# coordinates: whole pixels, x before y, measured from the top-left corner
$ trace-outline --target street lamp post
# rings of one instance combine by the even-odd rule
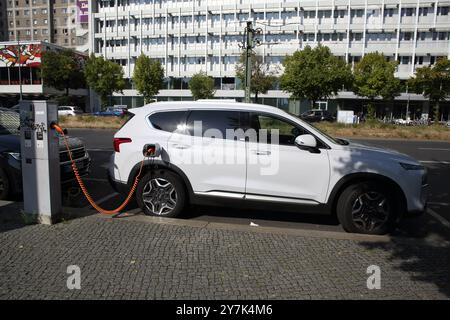
[[[21,65],[21,50],[20,41],[18,38],[17,42],[18,46],[18,58],[19,76],[19,99],[22,100],[23,96],[22,86],[22,82]]]

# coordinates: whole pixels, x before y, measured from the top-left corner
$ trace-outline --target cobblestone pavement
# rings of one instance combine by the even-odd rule
[[[375,298],[392,299],[450,299],[450,251],[448,246],[431,246],[420,244],[405,244],[389,242],[367,242],[224,230],[139,222],[122,219],[104,219],[95,215],[77,219],[51,226],[39,225],[25,226],[9,221],[0,225],[0,299],[78,299],[82,298],[145,299],[268,299],[371,299]],[[369,265],[378,265],[381,269],[381,290],[368,290],[366,286],[367,275],[366,270]],[[81,290],[67,290],[67,265],[78,265],[81,269]]]

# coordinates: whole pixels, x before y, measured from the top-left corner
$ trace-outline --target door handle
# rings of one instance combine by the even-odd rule
[[[177,144],[173,144],[172,147],[176,149],[187,149],[191,147],[188,145]]]
[[[270,151],[266,151],[252,150],[252,154],[253,153],[257,155],[270,155],[271,153]]]

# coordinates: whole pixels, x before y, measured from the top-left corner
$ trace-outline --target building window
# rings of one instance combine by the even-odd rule
[[[393,17],[394,9],[390,8],[391,9],[385,9],[384,14],[385,17]]]
[[[402,16],[413,16],[414,11],[413,10],[415,9],[411,8],[402,8],[401,13]]]
[[[402,40],[408,41],[412,40],[412,32],[404,32],[402,35]]]
[[[450,8],[450,7],[446,6],[447,7],[438,7],[438,15],[445,16],[447,16],[449,14]]]
[[[428,8],[426,7],[421,8],[423,7],[419,8],[419,16],[427,16],[428,14]]]
[[[404,56],[400,57],[401,59],[401,64],[406,65],[410,63],[410,57],[408,56]]]

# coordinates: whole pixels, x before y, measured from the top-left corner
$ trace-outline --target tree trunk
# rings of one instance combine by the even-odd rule
[[[311,105],[311,109],[314,109],[316,100],[314,99],[310,101]]]
[[[439,114],[440,116],[440,103],[438,99],[435,103],[434,116],[433,114],[434,118],[435,124],[439,124],[438,123],[440,119]]]
[[[254,102],[257,103],[258,103],[258,92],[255,92],[255,98]]]

